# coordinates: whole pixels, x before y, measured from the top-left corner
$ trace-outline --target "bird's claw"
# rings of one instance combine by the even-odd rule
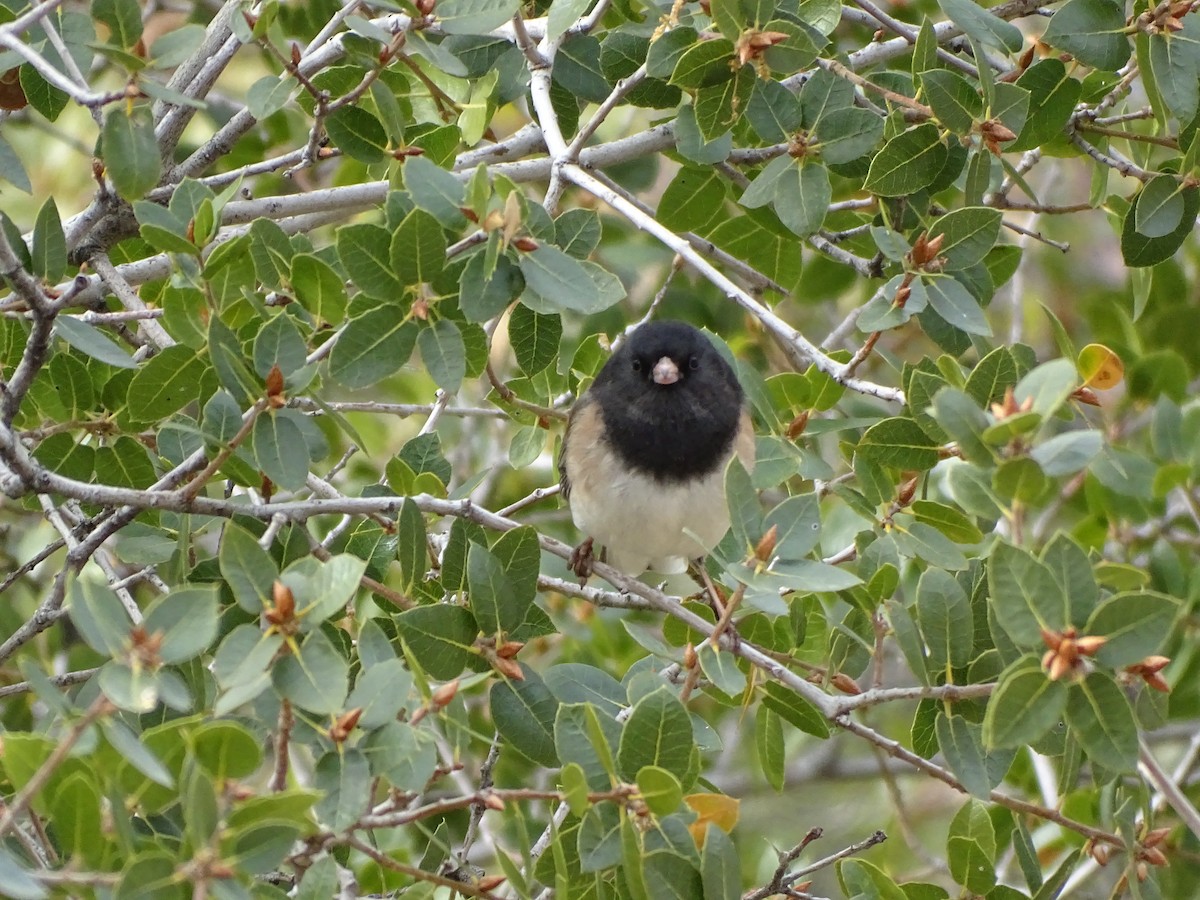
[[[587,579],[592,575],[594,559],[593,548],[593,538],[589,537],[572,550],[567,566],[581,579],[581,584],[586,583]]]

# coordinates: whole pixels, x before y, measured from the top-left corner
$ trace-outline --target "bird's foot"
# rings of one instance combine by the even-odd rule
[[[585,583],[592,573],[595,559],[593,552],[594,539],[589,537],[572,550],[567,566],[581,579],[581,585]]]

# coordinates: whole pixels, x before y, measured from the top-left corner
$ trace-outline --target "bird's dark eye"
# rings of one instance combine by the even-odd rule
[[[634,372],[640,372],[642,368],[642,364],[640,359],[634,358],[632,361],[632,368]]]
[[[690,356],[688,363],[689,369],[694,371],[698,369],[700,365],[700,359],[696,356]]]

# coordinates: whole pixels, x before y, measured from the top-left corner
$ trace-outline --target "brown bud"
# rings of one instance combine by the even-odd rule
[[[1094,656],[1107,642],[1107,638],[1103,636],[1085,636],[1077,639],[1075,643],[1079,653],[1083,656]]]
[[[1159,655],[1153,655],[1146,658],[1138,665],[1144,668],[1144,672],[1155,673],[1159,672],[1169,664],[1171,660],[1167,657]]]
[[[428,16],[432,14],[436,5],[436,0],[415,0],[414,4],[419,12],[424,16]]]
[[[300,64],[302,57],[301,51],[297,43],[293,41],[290,50],[291,61],[294,67]]]
[[[266,394],[271,408],[277,409],[287,404],[284,395],[284,376],[278,364],[274,364],[268,373],[265,380]]]
[[[329,734],[331,739],[336,743],[343,743],[348,737],[350,733],[356,725],[363,711],[362,707],[357,707],[345,713],[339,718],[331,728]]]
[[[443,708],[451,702],[456,695],[460,685],[459,679],[455,679],[440,686],[433,691],[431,696],[430,705],[437,709]]]
[[[1071,393],[1071,399],[1075,400],[1084,404],[1099,407],[1100,402],[1096,394],[1089,387],[1080,387]]]
[[[1160,867],[1168,865],[1168,860],[1165,854],[1157,847],[1147,847],[1142,850],[1140,854],[1141,858],[1151,865]]]
[[[274,485],[270,478],[263,474],[260,484],[260,492],[263,498],[264,502],[270,502],[274,492]]]
[[[483,796],[482,801],[484,806],[494,811],[503,811],[506,807],[506,805],[501,797],[493,793],[489,792]]]
[[[394,158],[399,159],[416,156],[423,156],[425,151],[420,147],[405,147],[394,150],[392,154]]]
[[[764,563],[769,562],[773,555],[778,539],[778,526],[773,524],[761,538],[754,549],[754,554],[755,558]]]
[[[276,580],[273,584],[273,607],[265,613],[267,620],[273,624],[277,625],[293,619],[295,610],[295,603],[293,591],[283,582]]]
[[[524,676],[520,666],[515,660],[502,658],[494,655],[491,660],[493,667],[501,674],[514,680],[523,680]]]
[[[428,321],[429,313],[429,305],[427,299],[420,297],[413,304],[411,309],[413,317],[421,321]]]
[[[1142,840],[1143,847],[1152,848],[1156,847],[1163,842],[1170,833],[1172,829],[1168,827],[1162,827],[1149,831]]]
[[[531,238],[527,237],[519,237],[514,240],[513,245],[519,250],[526,252],[530,252],[539,248],[539,244]]]
[[[897,503],[901,506],[906,507],[911,504],[920,479],[920,475],[915,475],[900,485],[897,497]]]
[[[1050,650],[1057,651],[1063,639],[1063,635],[1053,631],[1043,628],[1041,631],[1041,636],[1044,643]]]
[[[810,416],[810,410],[805,410],[795,417],[789,424],[785,430],[785,436],[790,440],[796,440],[806,429]]]
[[[684,668],[690,671],[694,669],[698,662],[698,657],[693,644],[689,642],[684,649],[683,664]]]
[[[1096,844],[1091,847],[1090,854],[1097,864],[1103,867],[1107,865],[1111,857],[1111,848],[1105,844]]]
[[[1147,863],[1144,861],[1138,861],[1136,868],[1136,876],[1139,882],[1145,882],[1149,873]]]
[[[831,682],[834,687],[843,693],[850,695],[860,695],[862,691],[854,680],[844,673],[838,672],[831,678]]]
[[[496,655],[503,659],[510,659],[515,657],[524,646],[524,642],[512,641],[505,641],[496,648]]]
[[[897,308],[903,308],[906,304],[911,294],[911,287],[906,284],[902,284],[897,290],[893,302],[893,306]]]

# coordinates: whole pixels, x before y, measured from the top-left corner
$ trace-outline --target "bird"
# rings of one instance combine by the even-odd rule
[[[731,519],[723,490],[726,465],[735,454],[749,471],[754,467],[754,434],[743,391],[733,370],[702,331],[683,321],[655,320],[637,326],[611,356],[570,411],[559,459],[560,491],[569,503],[574,523],[586,538],[572,553],[570,567],[583,580],[590,576],[596,543],[603,548],[602,560],[635,578],[648,569],[667,575],[687,572],[688,562],[704,556],[721,540]]]

